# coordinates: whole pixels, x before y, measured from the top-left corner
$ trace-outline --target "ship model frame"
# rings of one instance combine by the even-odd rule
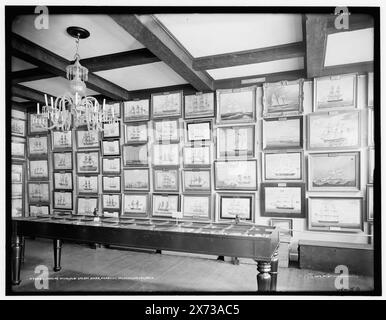
[[[122,214],[125,215],[136,217],[148,217],[150,212],[150,201],[149,194],[147,193],[124,193],[123,196],[123,203]],[[129,197],[141,197],[145,200],[143,201],[144,205],[144,210],[141,211],[139,206],[140,202],[138,200],[136,201],[132,198],[131,202]],[[129,204],[131,211],[126,211],[126,209]],[[132,210],[137,210],[138,208],[138,211],[134,211]]]
[[[218,126],[217,129],[217,138],[216,145],[217,159],[229,159],[250,158],[254,158],[256,154],[256,148],[255,143],[256,139],[255,135],[256,135],[255,125],[250,125],[240,124],[242,125]],[[238,132],[243,129],[247,130],[247,148],[242,150],[238,136]],[[228,135],[227,132],[233,132],[233,138],[234,140],[232,144],[227,138]],[[219,141],[222,137],[225,145],[225,150],[222,150]],[[229,149],[229,145],[234,145],[233,149]]]
[[[47,182],[28,182],[28,203],[31,204],[50,204],[50,200],[49,183]],[[32,192],[35,191],[34,193]]]
[[[73,170],[73,153],[70,151],[66,151],[68,152],[53,152],[52,154],[53,170],[56,171]],[[65,156],[69,156],[70,159],[67,163],[65,158]],[[61,159],[58,158],[59,155],[63,155],[63,158]]]
[[[93,216],[93,215],[95,208],[98,213],[99,209],[99,197],[97,196],[78,196],[76,200],[76,209],[75,211],[77,215],[84,215]],[[83,201],[89,201],[92,200],[95,202],[95,206],[91,206],[94,208],[89,207],[90,210],[80,212],[79,210],[84,206],[82,206],[79,204]]]
[[[26,158],[26,143],[23,141],[12,139],[11,142],[11,158],[17,160],[25,160]],[[15,146],[17,146],[17,149],[15,149]],[[18,138],[21,139],[23,138]]]
[[[99,176],[97,175],[78,175],[77,178],[77,190],[79,195],[89,195],[98,194],[99,192]],[[80,179],[85,180],[81,183]]]
[[[102,194],[102,210],[105,211],[121,211],[121,194]],[[114,198],[118,198],[117,202],[116,200],[115,202]]]
[[[111,175],[120,174],[121,172],[121,157],[103,157],[102,160],[102,174]],[[111,171],[111,165],[107,168],[106,160],[108,162],[113,161],[117,161],[118,163],[118,167],[113,167],[113,171],[112,169]],[[110,170],[108,170],[109,168]]]
[[[180,141],[180,131],[181,127],[179,119],[174,119],[166,120],[168,119],[165,119],[161,120],[157,120],[153,121],[154,141],[155,142],[161,144],[165,142],[170,143],[179,143]],[[166,136],[164,126],[168,126],[168,123],[174,123],[176,127],[172,128],[171,126],[167,127],[171,130],[167,130],[170,132],[168,136],[167,134]],[[161,128],[157,127],[161,125]],[[158,132],[161,131],[161,133]]]
[[[179,170],[178,168],[154,168],[153,171],[153,188],[154,192],[179,192],[180,187]],[[173,177],[167,176],[163,178],[167,180],[168,180],[169,184],[162,182],[163,183],[158,183],[159,179],[158,178],[158,174],[160,173],[173,175]],[[171,187],[171,182],[174,178],[175,182]]]
[[[11,134],[20,137],[26,137],[26,120],[12,117],[11,120]]]
[[[124,124],[124,131],[125,135],[124,138],[125,144],[129,145],[136,144],[143,144],[147,143],[149,139],[148,124],[147,122],[135,122],[137,123],[132,123]]]
[[[123,167],[147,167],[149,162],[148,158],[149,156],[149,152],[148,145],[146,142],[145,144],[123,145],[122,146],[122,155]],[[142,148],[146,148],[146,157],[142,158],[141,159],[141,154]],[[132,153],[132,154],[135,154],[135,157],[128,158],[128,155]],[[133,150],[130,152],[125,150],[128,150],[126,149]]]
[[[211,119],[203,119],[199,120],[195,120],[185,121],[184,123],[185,143],[195,143],[200,142],[207,143],[211,143],[212,141],[213,120]],[[197,137],[190,138],[190,128],[196,125],[201,125],[206,123],[208,127],[205,130],[206,134],[204,134],[204,138],[202,139],[201,139]]]
[[[217,212],[216,213],[217,217],[216,221],[228,221],[233,220],[238,216],[242,220],[250,221],[251,222],[255,222],[255,214],[254,216],[255,208],[255,193],[227,193],[221,192],[223,193],[216,193]],[[225,199],[244,199],[248,200],[249,204],[249,208],[247,213],[247,217],[245,217],[245,212],[238,211],[236,210],[241,208],[237,205],[233,205],[234,207],[230,217],[225,217],[225,210],[223,200]]]
[[[102,140],[102,156],[120,156],[120,151],[121,149],[120,144],[120,140],[115,139],[113,140]]]
[[[103,139],[119,139],[121,136],[121,120],[117,121],[119,122],[109,123],[104,123],[103,125],[102,138]],[[110,130],[113,132],[107,135],[106,136],[106,132],[108,132],[105,127],[106,125],[113,126],[114,130]]]
[[[198,221],[196,220],[201,220],[210,221],[212,217],[212,195],[210,194],[183,194],[182,197],[181,201],[181,205],[183,213],[183,219],[193,220]],[[204,198],[208,199],[208,205],[205,210],[206,210],[206,214],[205,215],[199,214],[198,210],[202,211],[202,206],[195,206],[192,211],[197,210],[197,214],[196,214],[188,215],[184,214],[187,212],[186,207],[186,203],[190,203],[189,198]]]
[[[180,210],[181,203],[181,199],[180,194],[169,194],[153,193],[152,196],[152,206],[151,210],[153,218],[154,217],[160,217],[169,218],[169,220],[172,216],[172,213],[171,208],[169,204],[169,198],[176,198],[177,200],[177,204],[176,211]],[[159,202],[157,207],[156,204],[156,199],[158,198],[167,198],[166,202],[164,201]]]
[[[28,134],[30,135],[43,134],[47,134],[48,132],[48,120],[44,121],[43,119],[43,122],[45,122],[45,125],[43,126],[35,121],[33,121],[33,118],[38,116],[37,115],[36,113],[28,113]]]
[[[77,159],[76,167],[77,169],[76,173],[79,174],[99,174],[100,172],[100,167],[99,163],[100,155],[100,151],[98,150],[92,151],[77,151],[76,154],[76,161]],[[80,158],[85,156],[89,156],[83,159],[84,160],[86,160],[86,166],[83,166],[83,168],[89,167],[93,170],[82,170],[82,158]],[[96,156],[92,156],[96,154]]]

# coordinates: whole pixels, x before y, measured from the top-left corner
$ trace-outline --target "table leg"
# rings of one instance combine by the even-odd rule
[[[275,250],[274,254],[271,260],[271,269],[270,273],[271,277],[271,281],[270,290],[272,291],[276,291],[277,287],[278,266],[279,262],[278,255],[278,250]]]
[[[158,254],[162,254],[162,250],[156,249],[155,253]]]
[[[62,244],[62,240],[58,239],[54,239],[53,241],[54,253],[54,266],[53,270],[56,272],[61,270],[61,254]]]
[[[14,237],[14,241],[12,244],[12,284],[15,285],[19,285],[21,281],[20,278],[21,258],[22,249],[23,243],[23,237],[21,236],[16,236]]]
[[[270,291],[271,287],[271,277],[270,273],[271,269],[271,263],[266,261],[257,261],[257,269],[259,273],[258,272],[257,278],[258,292],[265,292]]]

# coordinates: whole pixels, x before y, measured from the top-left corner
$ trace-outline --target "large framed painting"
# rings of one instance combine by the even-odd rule
[[[209,145],[197,146],[193,146],[185,146],[183,150],[183,159],[184,167],[210,167],[212,158],[211,155],[211,148]]]
[[[121,158],[119,157],[109,157],[105,158],[102,158],[102,173],[105,174],[120,174],[121,172]]]
[[[297,149],[303,147],[303,116],[296,116],[294,117],[269,118],[263,119],[263,150],[282,149]]]
[[[182,178],[183,192],[199,192],[197,193],[203,192],[207,193],[211,191],[211,169],[184,169],[182,172]]]
[[[72,148],[72,132],[71,130],[69,131],[51,131],[52,146],[52,150],[55,151],[70,149]]]
[[[296,151],[276,152],[270,151],[272,152],[264,152],[263,155],[262,165],[263,179],[264,182],[287,181],[298,182],[303,181],[304,175],[304,155],[303,151]]]
[[[147,166],[148,164],[148,149],[147,144],[142,144],[144,145],[125,145],[122,147],[123,151],[122,150],[123,156],[123,166],[127,167],[128,166]]]
[[[374,74],[373,72],[369,72],[368,75],[367,96],[367,106],[369,107],[373,107],[374,105]]]
[[[99,180],[97,175],[89,176],[78,175],[77,178],[77,189],[79,194],[98,194],[99,192]]]
[[[313,153],[308,155],[308,187],[309,191],[360,191],[360,152],[344,152],[340,153]]]
[[[115,122],[109,123],[104,123],[103,126],[102,138],[105,139],[116,138],[120,138],[121,126],[121,122],[119,121]]]
[[[201,220],[211,220],[211,195],[182,195],[182,213],[184,219]]]
[[[270,116],[278,116],[289,113],[302,113],[303,89],[303,81],[302,79],[294,81],[283,81],[272,83],[263,83],[263,117]]]
[[[100,152],[98,151],[82,151],[81,153],[79,150],[76,154],[77,160],[77,174],[99,174],[100,170],[99,166]]]
[[[325,76],[327,77],[314,78],[314,112],[328,110],[338,110],[344,108],[356,108],[357,104],[357,74],[345,74],[347,75]]]
[[[28,155],[30,158],[33,157],[47,157],[48,155],[48,139],[47,135],[43,136],[31,136],[27,137]]]
[[[48,119],[46,118],[42,118],[36,114],[29,113],[31,114],[28,115],[29,133],[30,135],[46,133],[48,132]]]
[[[149,194],[131,194],[125,193],[123,196],[123,204],[122,213],[123,215],[144,217],[148,216],[149,212]]]
[[[44,159],[45,160],[30,160],[29,163],[29,179],[32,180],[47,180],[49,179],[48,160]]]
[[[363,199],[358,197],[310,197],[308,199],[308,226],[310,230],[345,232],[361,232],[363,229]]]
[[[178,92],[173,92],[155,93],[151,95],[152,111],[152,116],[155,120],[157,118],[174,117],[182,117],[183,91],[176,91]]]
[[[76,136],[77,148],[80,149],[86,149],[99,148],[100,135],[98,130],[77,129],[79,130],[76,130]]]
[[[12,158],[24,160],[26,157],[26,145],[25,141],[12,139],[11,144],[11,156]]]
[[[262,183],[261,203],[261,216],[276,217],[305,218],[305,187],[304,183]]]
[[[374,219],[374,194],[373,185],[368,184],[367,186],[366,193],[367,203],[367,221],[373,221]]]
[[[72,170],[73,168],[73,163],[72,152],[54,152],[53,154],[52,152],[53,158],[53,168],[55,171],[68,170]]]
[[[23,216],[24,212],[24,200],[21,198],[11,199],[11,214],[12,218],[21,217]]]
[[[53,175],[54,185],[54,189],[59,190],[73,190],[73,179],[72,172],[54,172]]]
[[[133,124],[128,124],[124,125],[125,133],[125,143],[128,144],[146,143],[148,140],[148,127],[147,123],[137,123]]]
[[[81,215],[86,215],[90,216],[91,215],[93,216],[95,212],[98,212],[99,204],[99,198],[97,197],[77,197],[77,201],[76,214]]]
[[[120,211],[121,209],[121,195],[119,194],[102,194],[102,209],[105,211]]]
[[[110,193],[121,192],[121,176],[103,176],[102,179],[102,192]]]
[[[155,192],[178,192],[179,190],[179,172],[178,168],[172,168],[168,169],[164,168],[166,169],[154,169],[153,172],[153,187]]]
[[[152,216],[157,217],[163,217],[172,218],[173,213],[178,212],[179,210],[180,203],[180,198],[178,194],[153,194],[152,201]]]
[[[215,190],[257,190],[257,160],[247,160],[245,161],[216,161],[214,166],[215,170]]]
[[[21,119],[11,118],[11,134],[17,136],[21,137],[25,137],[26,135],[26,121]]]
[[[28,185],[28,202],[31,204],[48,204],[50,203],[49,190],[49,183],[47,182],[29,182]]]
[[[176,120],[167,120],[155,121],[153,122],[154,128],[154,140],[159,143],[167,142],[168,143],[179,142],[180,138],[179,126],[179,122],[178,119],[174,119]]]
[[[308,149],[311,150],[336,149],[348,149],[360,147],[360,110],[354,110],[352,111],[344,111],[324,113],[316,113],[308,115],[307,138],[308,136]]]
[[[240,126],[218,127],[217,130],[217,159],[242,158],[249,158],[255,156],[255,125],[249,126]]]
[[[204,142],[210,142],[212,139],[212,122],[211,120],[208,120],[204,121],[193,121],[185,122],[185,142],[189,143]]]
[[[179,166],[179,144],[154,144],[153,147],[153,165],[156,166]]]
[[[124,172],[124,191],[149,191],[150,189],[150,177],[149,170],[148,168],[144,168],[142,169],[125,169]]]
[[[150,103],[149,99],[142,99],[144,100],[125,101],[123,105],[124,107],[124,122],[149,121],[150,117]]]
[[[12,163],[11,172],[11,182],[14,183],[24,183],[24,176],[25,168],[24,163]]]
[[[227,194],[222,194],[216,193],[217,198],[218,218],[221,221],[227,221],[237,219],[252,221],[254,220],[255,202],[255,195],[247,193],[237,194],[233,193]]]
[[[119,156],[120,154],[120,140],[103,140],[102,143],[102,155],[105,156]]]
[[[224,89],[216,91],[217,97],[217,123],[227,123],[254,122],[256,117],[256,87],[245,87],[247,88],[233,89]]]
[[[207,117],[213,117],[215,116],[214,93],[210,92],[211,93],[204,93],[200,92],[193,95],[189,95],[185,96],[184,115],[184,119],[200,118]]]
[[[50,214],[50,206],[48,205],[31,204],[30,206],[29,204],[29,215],[33,217],[45,216]]]
[[[368,111],[368,128],[367,126],[368,132],[368,145],[370,146],[374,146],[374,110],[373,108],[369,108]]]
[[[54,191],[53,194],[53,208],[56,209],[72,210],[73,208],[73,193],[70,191]]]
[[[374,147],[370,147],[369,149],[368,147],[368,183],[371,184],[373,183],[374,179],[374,174],[375,156],[375,151]]]

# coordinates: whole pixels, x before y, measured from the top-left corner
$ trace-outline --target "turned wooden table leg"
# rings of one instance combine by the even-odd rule
[[[271,269],[271,263],[266,261],[257,261],[257,269],[259,273],[258,272],[257,278],[258,292],[266,292],[271,290],[271,277],[270,273]]]
[[[23,242],[23,237],[19,236],[15,236],[12,245],[12,284],[15,285],[19,285],[21,281],[20,278],[21,258]]]
[[[61,270],[61,254],[62,244],[62,240],[56,239],[53,240],[54,252],[54,266],[53,270],[56,272]]]
[[[278,255],[278,250],[275,250],[275,251],[271,260],[271,269],[270,273],[271,277],[271,281],[270,290],[272,291],[276,291],[277,287],[278,266],[279,262]]]

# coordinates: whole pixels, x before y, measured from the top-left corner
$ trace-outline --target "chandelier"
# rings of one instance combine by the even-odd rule
[[[56,130],[67,131],[74,127],[87,126],[87,130],[92,130],[103,131],[103,124],[107,123],[111,124],[119,121],[117,115],[114,114],[114,109],[112,105],[106,106],[105,99],[103,101],[103,105],[100,105],[96,98],[90,96],[86,96],[86,85],[85,83],[88,79],[88,69],[80,64],[80,56],[78,52],[80,39],[88,38],[90,34],[87,30],[79,27],[69,27],[67,30],[68,34],[76,39],[76,52],[74,57],[75,63],[66,67],[66,77],[70,83],[70,92],[67,92],[63,95],[55,99],[51,97],[49,101],[45,93],[45,104],[40,111],[39,102],[37,105],[37,116],[35,119],[37,125],[45,126],[48,124],[48,130]]]

